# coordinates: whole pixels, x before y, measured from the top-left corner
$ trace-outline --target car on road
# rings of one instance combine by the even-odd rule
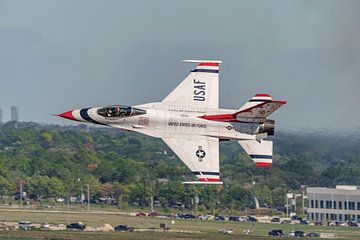
[[[295,221],[298,220],[296,221],[301,221],[302,219],[303,218],[296,216],[298,215],[295,215],[291,217],[291,220]]]
[[[309,237],[320,237],[320,234],[311,232],[309,233],[307,233],[306,236]]]
[[[233,234],[234,233],[232,229],[231,229],[222,228],[218,230],[219,233],[226,234]]]
[[[283,230],[278,229],[276,230],[272,230],[267,234],[270,236],[284,236]]]
[[[240,221],[240,217],[238,216],[229,216],[229,221],[238,221],[239,222]]]
[[[358,227],[358,224],[355,222],[349,222],[348,221],[347,226],[355,227]]]
[[[150,217],[156,217],[161,216],[159,213],[155,212],[151,212],[147,215]]]
[[[308,225],[309,223],[309,221],[305,220],[300,220],[299,224]]]
[[[146,213],[142,212],[140,212],[135,215],[137,216],[146,216]]]
[[[72,229],[79,230],[83,230],[87,227],[85,225],[80,222],[78,223],[73,223],[66,225],[66,229]]]
[[[34,227],[33,226],[32,222],[28,221],[21,221],[17,223],[19,224],[18,225],[19,229],[26,230],[30,230]]]
[[[196,219],[201,220],[208,220],[209,218],[209,216],[207,215],[198,215],[197,214]]]
[[[290,231],[288,235],[288,237],[306,237],[306,234],[302,231]]]
[[[280,223],[280,218],[278,217],[273,217],[271,220],[271,222],[276,223]]]
[[[255,217],[251,216],[248,216],[247,219],[248,222],[258,222],[258,221]]]
[[[47,223],[41,223],[40,225],[40,229],[44,230],[48,230],[50,227],[51,226]]]
[[[130,225],[119,225],[113,228],[115,229],[113,230],[118,231],[122,231],[131,232],[135,229],[134,228],[129,226]]]
[[[181,216],[183,217],[181,218],[186,219],[196,219],[196,217],[192,214],[188,213]]]
[[[281,224],[291,224],[291,221],[289,220],[285,220],[281,221]]]
[[[225,217],[221,215],[217,215],[216,217],[215,215],[215,221],[225,221]]]

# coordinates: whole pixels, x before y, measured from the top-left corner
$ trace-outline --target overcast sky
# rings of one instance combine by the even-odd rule
[[[5,120],[10,119],[10,105],[19,105],[21,120],[48,123],[67,123],[50,115],[81,107],[114,104],[132,105],[162,100],[190,71],[193,65],[181,63],[181,59],[213,59],[222,60],[220,80],[220,106],[227,108],[239,108],[255,93],[269,93],[276,99],[287,100],[288,104],[277,111],[272,117],[278,121],[277,128],[298,130],[324,128],[338,130],[359,129],[360,75],[360,1],[286,1],[210,1],[133,1],[90,1],[56,0],[32,1],[0,0],[0,106],[3,110]]]

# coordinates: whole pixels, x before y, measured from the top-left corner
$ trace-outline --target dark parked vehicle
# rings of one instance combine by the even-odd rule
[[[283,231],[284,230],[272,230],[267,234],[270,236],[284,236]]]
[[[229,221],[240,221],[240,217],[238,216],[229,216]]]
[[[291,221],[289,220],[285,220],[281,221],[281,224],[291,224]]]
[[[355,222],[348,222],[347,225],[353,227],[358,227],[358,224]]]
[[[291,220],[296,220],[300,221],[303,219],[301,218],[296,215],[295,215],[291,217]]]
[[[308,225],[310,223],[306,220],[300,220],[300,222],[299,223],[304,225]]]
[[[29,221],[21,221],[17,223],[19,224],[18,225],[19,229],[26,230],[30,230],[34,227],[32,223]]]
[[[66,224],[66,228],[69,229],[73,229],[84,230],[86,226],[84,224],[80,223],[72,223],[67,225]]]
[[[115,229],[113,230],[118,231],[124,231],[131,232],[135,229],[132,227],[127,226],[129,225],[119,225],[113,228]]]
[[[288,235],[290,237],[306,237],[306,234],[302,231],[290,231]]]
[[[320,237],[320,234],[316,233],[311,233],[313,232],[309,233],[305,236],[310,237]]]
[[[188,214],[184,214],[183,213],[182,218],[187,219],[196,219],[196,218],[193,214],[187,213]]]
[[[146,213],[140,212],[135,215],[137,216],[146,216]]]
[[[155,217],[160,216],[160,214],[156,212],[152,212],[147,215],[150,217]]]
[[[273,217],[271,220],[271,222],[278,223],[280,223],[280,218],[278,217]]]
[[[248,222],[257,222],[258,220],[256,218],[252,216],[248,216],[247,219]]]
[[[215,220],[218,221],[224,221],[225,219],[225,217],[221,215],[217,215],[216,217],[215,215]]]

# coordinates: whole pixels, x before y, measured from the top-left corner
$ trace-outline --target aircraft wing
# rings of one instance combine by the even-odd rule
[[[199,181],[189,182],[184,182],[191,184],[223,184],[220,182],[219,169],[219,139],[217,138],[202,136],[185,136],[180,138],[163,138],[163,140],[174,152],[197,177]]]
[[[192,70],[190,74],[165,98],[161,101],[166,104],[172,105],[176,104],[177,105],[189,106],[201,108],[218,108],[219,104],[219,66],[222,61],[204,60],[183,60],[186,62],[193,62],[198,64],[196,68]]]

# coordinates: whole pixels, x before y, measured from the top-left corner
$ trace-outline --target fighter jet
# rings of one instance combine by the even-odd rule
[[[238,109],[225,109],[219,108],[219,67],[222,61],[206,60],[185,60],[183,62],[196,63],[196,67],[190,73],[173,91],[160,102],[156,102],[133,106],[121,105],[112,105],[104,107],[89,107],[65,112],[57,115],[64,118],[80,122],[98,124],[136,132],[162,139],[193,173],[197,177],[197,181],[183,182],[187,184],[221,184],[219,169],[219,142],[225,140],[233,140],[237,141],[258,167],[270,166],[273,161],[273,142],[265,139],[269,136],[274,135],[275,121],[268,118],[273,112],[287,102],[282,100],[273,100],[269,94],[260,93],[251,98],[247,103]]]

